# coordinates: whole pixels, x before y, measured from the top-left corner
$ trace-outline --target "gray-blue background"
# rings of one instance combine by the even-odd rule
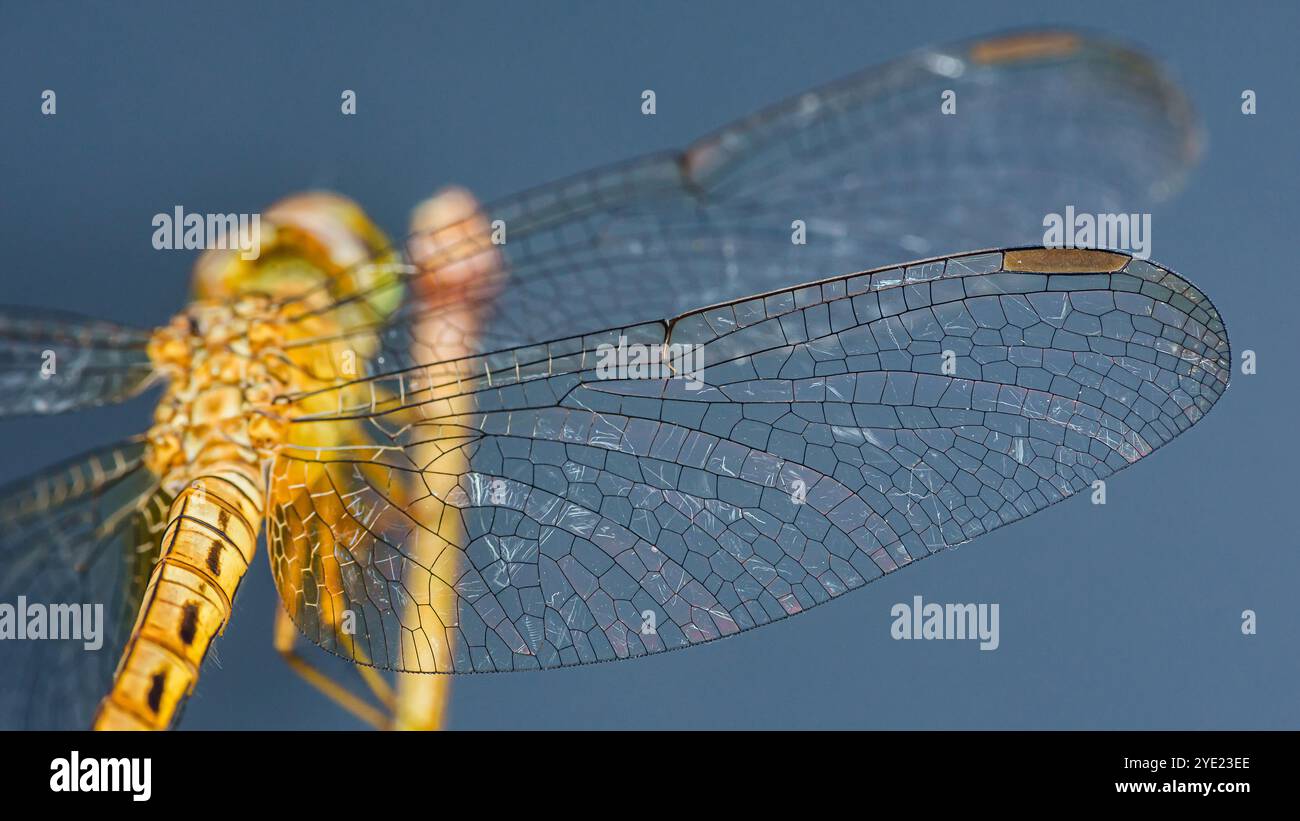
[[[179,203],[195,211],[256,211],[291,191],[328,186],[356,198],[391,231],[401,231],[409,207],[444,183],[460,182],[488,199],[606,162],[681,144],[758,106],[912,49],[1011,26],[1067,22],[1123,35],[1156,51],[1189,90],[1209,133],[1209,153],[1181,197],[1155,212],[1153,256],[1203,287],[1226,317],[1235,349],[1259,352],[1260,374],[1235,380],[1215,411],[1180,441],[1111,480],[1104,508],[1080,497],[801,616],[703,648],[642,660],[543,673],[477,676],[456,680],[451,726],[465,728],[557,727],[1300,727],[1296,530],[1295,221],[1299,214],[1296,4],[1087,2],[1047,10],[1044,3],[549,3],[455,4],[215,3],[190,11],[175,3],[85,4],[4,2],[0,14],[0,301],[50,305],[139,325],[159,324],[183,304],[193,252],[158,253],[150,247],[150,217]],[[293,676],[270,648],[273,587],[264,562],[256,564],[183,722],[183,727],[357,727]],[[144,428],[147,402],[67,416],[0,423],[0,481]],[[974,642],[897,642],[889,639],[889,607],[918,593],[935,602],[1000,602],[1002,647],[982,654]],[[645,87],[658,92],[658,116],[641,117],[638,96]],[[343,88],[359,91],[359,116],[338,115]],[[58,116],[39,116],[40,91],[58,91]],[[1258,611],[1259,635],[1242,637],[1239,613]],[[1258,91],[1259,115],[1241,116],[1240,92]]]

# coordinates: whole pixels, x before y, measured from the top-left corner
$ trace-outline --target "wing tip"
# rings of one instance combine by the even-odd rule
[[[1093,59],[1114,67],[1124,82],[1140,88],[1147,99],[1147,108],[1161,112],[1178,134],[1176,150],[1178,169],[1169,178],[1153,181],[1151,195],[1159,200],[1166,199],[1180,188],[1187,170],[1196,165],[1206,148],[1206,136],[1187,94],[1169,75],[1159,60],[1143,47],[1088,28],[1017,29],[989,35],[970,42],[961,52],[971,64],[989,69],[996,69],[1075,59]]]
[[[1103,275],[1127,277],[1141,282],[1141,293],[1184,314],[1200,329],[1190,336],[1196,342],[1183,348],[1179,355],[1193,362],[1190,367],[1208,374],[1209,380],[1200,380],[1213,395],[1201,410],[1202,414],[1217,402],[1230,385],[1233,363],[1227,327],[1220,312],[1207,295],[1187,278],[1160,263],[1121,252],[1106,250],[1034,246],[958,255],[951,259],[999,253],[1003,256],[999,270],[1004,272],[1058,275]],[[1120,290],[1136,290],[1131,285]]]

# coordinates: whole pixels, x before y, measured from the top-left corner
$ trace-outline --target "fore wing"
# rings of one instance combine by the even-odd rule
[[[419,335],[433,321],[465,315],[465,303],[482,304],[487,318],[465,340],[481,353],[634,323],[887,261],[990,247],[1042,242],[1044,216],[1072,206],[1080,213],[1140,212],[1177,187],[1197,158],[1198,130],[1188,100],[1149,57],[1109,40],[1050,30],[928,48],[828,86],[806,92],[721,129],[682,151],[654,155],[553,183],[488,206],[479,217],[438,236],[423,234],[408,238],[406,262],[385,262],[372,287],[332,310],[390,304],[383,292],[418,282],[396,312],[351,325],[353,334],[383,333],[384,347],[363,372],[377,373],[434,361]],[[947,91],[955,93],[955,113],[946,115],[941,107]]]
[[[1166,268],[1119,254],[1022,249],[949,257],[824,281],[708,308],[662,323],[632,326],[377,377],[313,395],[314,414],[300,419],[272,467],[267,538],[277,587],[293,618],[308,636],[335,653],[381,667],[424,672],[497,671],[561,666],[639,656],[719,638],[805,610],[911,563],[1040,510],[1143,458],[1200,420],[1229,382],[1230,356],[1223,320],[1202,292]],[[689,346],[702,386],[680,378],[607,378],[600,353],[623,344]],[[336,447],[312,446],[345,427],[369,431],[370,443]]]

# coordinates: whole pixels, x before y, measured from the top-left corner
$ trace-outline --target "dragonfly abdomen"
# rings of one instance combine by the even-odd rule
[[[161,556],[155,565],[133,633],[120,662],[112,689],[100,705],[94,724],[94,729],[164,729],[170,726],[198,680],[200,666],[213,638],[225,628],[236,591],[254,556],[265,501],[252,465],[230,464],[216,467],[195,478],[174,500],[161,544]]]
[[[321,258],[319,246],[333,253],[329,243],[307,241],[311,230],[293,231],[298,205],[276,216],[285,230],[271,262],[227,267],[216,257],[200,267],[197,291],[205,297],[153,334],[146,349],[156,371],[168,377],[168,387],[157,408],[142,461],[168,492],[176,494],[137,619],[108,693],[95,716],[94,729],[166,729],[198,682],[201,664],[213,639],[225,628],[236,591],[253,558],[265,506],[264,469],[284,439],[295,407],[275,402],[277,396],[319,388],[313,369],[337,370],[335,361],[299,361],[285,346],[294,333],[343,339],[342,328],[326,317],[291,325],[287,312],[271,297],[336,276],[342,292],[363,287],[330,259]],[[365,248],[379,236],[370,224],[354,226],[360,210],[334,198],[316,204],[333,206],[339,224],[334,239],[364,229],[374,233],[352,238]],[[378,344],[364,334],[353,334],[330,354],[365,353]],[[357,317],[371,316],[382,307],[368,302]],[[322,300],[328,293],[318,290],[312,298]],[[309,311],[310,298],[296,309]]]
[[[160,401],[142,461],[174,497],[133,631],[119,662],[112,686],[96,714],[94,729],[164,729],[172,725],[182,705],[197,684],[201,664],[213,639],[225,628],[235,594],[253,558],[265,504],[262,473],[264,453],[278,441],[284,424],[271,409],[272,399],[284,386],[266,371],[265,360],[274,361],[275,333],[253,333],[252,324],[271,321],[265,299],[251,298],[232,305],[198,304],[155,333],[148,350],[158,370],[170,376],[168,389]],[[259,344],[245,343],[244,335],[257,337]]]

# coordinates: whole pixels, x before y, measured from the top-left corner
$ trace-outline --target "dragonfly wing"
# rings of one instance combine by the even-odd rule
[[[891,260],[1042,242],[1044,216],[1072,206],[1080,213],[1138,212],[1176,187],[1197,158],[1198,130],[1189,102],[1149,57],[1107,40],[1066,32],[1039,32],[923,50],[834,84],[796,96],[706,137],[682,152],[656,155],[563,180],[486,207],[454,243],[442,238],[433,263],[396,268],[387,288],[422,276],[424,293],[455,289],[455,300],[408,298],[395,315],[375,319],[385,334],[382,365],[372,361],[370,373],[421,364],[420,334],[431,318],[464,314],[465,300],[490,304],[487,320],[470,341],[481,352],[634,323]],[[497,255],[461,294],[456,261],[473,265],[487,255]],[[408,239],[409,258],[424,258],[429,234]],[[954,94],[955,114],[942,110],[947,91]]]
[[[58,413],[79,408],[122,401],[142,391],[156,376],[146,351],[149,335],[142,331],[63,312],[11,306],[0,308],[0,415]]]
[[[57,606],[64,608],[60,616],[80,625],[82,640],[22,639],[11,633],[0,645],[0,725],[7,728],[88,729],[97,703],[105,695],[136,616],[166,518],[167,501],[160,495],[156,478],[141,464],[144,442],[135,440],[92,452],[0,490],[0,604],[14,608],[12,628],[34,608],[47,612],[47,636]]]
[[[374,378],[314,396],[318,412],[295,422],[294,441],[272,464],[268,541],[277,587],[305,634],[339,655],[398,670],[455,673],[552,667],[639,656],[716,639],[797,613],[916,561],[1040,510],[1139,460],[1200,420],[1226,388],[1231,362],[1223,320],[1205,296],[1183,278],[1155,264],[1103,252],[1028,249],[951,257],[834,279],[701,310],[670,322],[633,326]],[[629,351],[666,342],[683,378],[634,378],[634,371],[609,371],[611,347]],[[350,425],[369,430],[369,445],[313,446]]]

